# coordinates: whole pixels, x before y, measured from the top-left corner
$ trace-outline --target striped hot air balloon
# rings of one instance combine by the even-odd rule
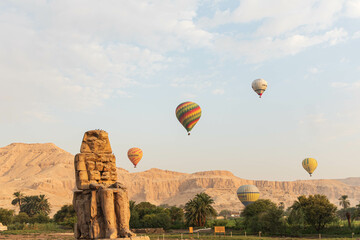
[[[303,168],[310,174],[310,178],[311,177],[313,172],[314,172],[317,167],[317,161],[313,158],[307,158],[303,160],[302,163]]]
[[[193,102],[184,102],[179,105],[176,109],[176,116],[179,121],[184,127],[187,131],[190,136],[190,132],[195,125],[199,120],[201,116],[201,109],[199,105]]]
[[[260,193],[257,187],[253,185],[243,185],[239,187],[237,191],[237,195],[240,201],[246,206],[258,200]]]
[[[134,147],[134,148],[129,149],[128,152],[128,156],[129,160],[133,163],[135,169],[136,167],[136,166],[142,158],[143,154],[142,150],[139,148]]]

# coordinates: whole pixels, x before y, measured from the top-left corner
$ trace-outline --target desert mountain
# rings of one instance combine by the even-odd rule
[[[325,194],[334,203],[338,205],[338,198],[345,194],[349,196],[352,207],[360,201],[360,178],[351,178],[336,180],[276,181],[247,180],[234,176],[230,171],[208,171],[189,174],[157,169],[152,169],[137,173],[131,173],[118,167],[118,181],[127,186],[130,198],[136,202],[147,201],[157,205],[163,204],[176,205],[183,205],[196,194],[203,191],[212,196],[215,202],[215,207],[218,211],[224,209],[238,211],[243,208],[236,195],[236,191],[239,186],[245,184],[255,184],[261,192],[261,198],[267,198],[278,203],[283,201],[288,208],[300,194]],[[48,197],[52,207],[52,214],[59,210],[61,206],[72,202],[72,192],[75,186],[73,160],[74,156],[51,143],[41,144],[34,144],[14,143],[0,149],[0,207],[11,209],[16,208],[11,205],[12,195],[15,191],[20,191],[27,195],[35,195],[44,194]]]
[[[20,191],[27,195],[36,195],[45,194],[49,199],[53,211],[57,211],[64,204],[71,203],[72,195],[72,190],[74,187],[74,178],[73,155],[59,148],[52,143],[40,144],[34,144],[14,143],[0,149],[0,207],[7,208],[15,208],[11,205],[12,195],[15,191]]]

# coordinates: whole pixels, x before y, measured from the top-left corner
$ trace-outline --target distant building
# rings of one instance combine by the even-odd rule
[[[6,231],[7,230],[7,226],[4,226],[1,222],[0,225],[0,231]]]

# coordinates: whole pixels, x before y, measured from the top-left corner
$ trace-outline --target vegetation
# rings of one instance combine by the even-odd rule
[[[17,231],[26,229],[29,230],[44,229],[43,225],[47,225],[49,227],[52,221],[48,215],[50,212],[50,205],[47,198],[43,195],[35,196],[26,196],[20,192],[14,192],[13,195],[12,205],[18,206],[20,210],[18,214],[16,215],[14,210],[9,210],[0,208],[0,222],[7,226],[9,230],[13,230]]]
[[[284,211],[274,203],[267,199],[260,199],[249,205],[245,209],[242,213],[244,220],[245,227],[252,232],[257,232],[261,231],[264,233],[280,233],[284,231],[285,224],[283,220]]]
[[[205,226],[206,220],[210,217],[215,217],[217,214],[215,209],[210,205],[214,203],[214,201],[210,196],[203,192],[198,194],[192,199],[188,201],[185,205],[185,214],[186,224],[189,226],[195,226],[200,227]]]
[[[9,210],[1,208],[0,209],[0,222],[4,224],[5,225],[7,225],[11,223],[13,215],[14,215],[14,210]]]
[[[232,212],[229,210],[222,210],[221,212],[220,210],[219,216],[222,216],[226,219],[230,217],[231,217]]]
[[[57,223],[61,225],[68,226],[72,228],[73,228],[77,220],[76,213],[74,209],[73,205],[64,205],[54,216],[53,220]]]
[[[360,203],[354,207],[350,207],[346,194],[339,199],[339,205],[343,207],[336,212],[336,206],[330,203],[326,196],[322,195],[299,196],[292,206],[285,211],[285,204],[278,204],[266,199],[261,199],[247,206],[243,211],[240,218],[231,217],[231,210],[222,210],[219,215],[226,219],[215,219],[216,212],[212,206],[214,202],[206,193],[200,193],[187,202],[185,206],[179,207],[166,205],[156,206],[148,202],[137,203],[133,201],[129,202],[131,215],[130,228],[147,228],[184,229],[188,226],[203,227],[225,226],[227,231],[231,231],[235,239],[240,239],[240,235],[249,234],[257,234],[261,231],[263,236],[314,237],[316,233],[321,233],[323,237],[351,237],[353,232],[357,238],[360,234],[360,222],[355,220],[360,219]],[[72,205],[65,205],[50,219],[48,215],[50,208],[48,201],[44,195],[34,196],[26,196],[18,192],[13,195],[12,204],[18,206],[20,210],[19,214],[15,214],[14,211],[0,208],[0,222],[8,226],[7,234],[12,234],[50,232],[57,232],[73,228],[77,216]],[[347,212],[349,212],[352,228],[348,228],[349,220]],[[200,232],[203,238],[207,238],[205,233]],[[167,238],[177,237],[167,235]]]
[[[24,196],[20,191],[18,192],[14,192],[13,195],[14,199],[12,200],[11,204],[16,206],[17,204],[21,210],[21,207]]]
[[[142,202],[137,204],[133,201],[129,201],[131,215],[130,222],[130,228],[160,228],[169,229],[184,228],[184,214],[183,209],[179,208],[175,206],[164,206],[167,208],[156,206],[148,202]]]
[[[350,206],[350,202],[347,198],[349,197],[347,195],[343,195],[337,200],[341,201],[339,203],[340,207],[341,205],[345,211],[345,215],[347,219],[348,223],[348,227],[351,228],[351,215],[349,211],[346,211],[346,209]]]
[[[20,207],[20,212],[24,212],[25,213],[29,216],[31,217],[37,214],[39,214],[47,216],[50,212],[50,205],[47,198],[45,198],[45,195],[38,195],[40,196],[34,195],[36,196],[27,196],[23,197],[21,206]]]
[[[316,195],[302,196],[298,197],[298,200],[294,202],[294,204],[290,207],[295,211],[297,211],[298,217],[303,216],[304,222],[316,229],[318,232],[324,228],[328,224],[336,220],[336,207],[334,204],[330,203],[326,196],[317,194]]]

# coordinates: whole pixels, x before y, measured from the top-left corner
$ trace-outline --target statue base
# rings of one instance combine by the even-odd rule
[[[89,238],[85,239],[81,238],[81,240],[150,240],[149,236],[134,236],[136,237],[126,238],[105,238],[91,239]]]

